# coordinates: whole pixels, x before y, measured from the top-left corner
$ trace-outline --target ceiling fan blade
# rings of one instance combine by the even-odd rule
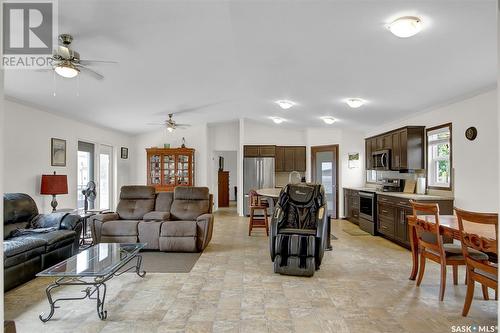
[[[166,125],[163,123],[158,123],[160,122],[156,123],[146,123],[146,125],[159,126]]]
[[[84,73],[90,74],[90,75],[99,80],[105,79],[104,78],[104,76],[85,66],[80,65],[82,64],[77,64],[77,67]]]
[[[102,63],[105,64],[116,64],[119,62],[115,61],[97,60],[84,60],[80,59],[79,62],[82,65],[89,65]]]
[[[188,124],[180,124],[176,123],[176,126],[179,127],[189,127],[192,125]]]

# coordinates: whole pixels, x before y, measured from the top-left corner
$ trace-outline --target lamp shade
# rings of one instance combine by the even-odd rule
[[[41,182],[41,194],[52,195],[64,194],[68,194],[67,175],[42,175]]]

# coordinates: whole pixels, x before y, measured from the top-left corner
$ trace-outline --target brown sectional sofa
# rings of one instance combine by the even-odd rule
[[[213,199],[207,187],[190,187],[180,186],[175,188],[174,192],[167,192],[155,193],[155,188],[148,186],[123,186],[120,195],[120,200],[115,213],[108,213],[96,215],[89,220],[94,239],[98,243],[138,242],[147,243],[146,249],[173,252],[202,252],[211,240],[214,220],[212,212]]]

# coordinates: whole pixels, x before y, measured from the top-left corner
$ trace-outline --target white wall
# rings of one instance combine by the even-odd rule
[[[134,165],[133,172],[134,176],[131,180],[133,184],[140,185],[146,185],[147,181],[146,157],[146,148],[155,147],[162,147],[165,143],[169,144],[173,148],[181,146],[183,136],[185,140],[186,147],[195,149],[195,186],[209,186],[208,180],[209,178],[209,167],[208,163],[209,159],[208,155],[209,147],[206,125],[198,125],[183,129],[177,129],[171,133],[167,132],[165,128],[156,129],[148,133],[137,135],[132,138],[134,150]]]
[[[338,187],[339,191],[338,196],[338,215],[340,219],[344,215],[343,192],[343,187],[360,187],[364,185],[364,167],[365,163],[364,158],[364,136],[362,132],[347,129],[325,128],[308,128],[306,131],[307,153],[307,168],[306,177],[309,182],[311,179],[311,147],[315,146],[332,145],[339,144],[339,172]],[[360,153],[360,167],[351,169],[348,168],[348,153],[356,153]]]
[[[275,124],[269,124],[269,125],[248,119],[244,119],[244,126],[243,145],[250,145],[255,144],[264,145],[268,144],[273,145],[305,145],[305,131],[303,130],[286,128],[286,127]]]
[[[12,101],[5,100],[4,155],[5,161],[3,175],[8,175],[5,179],[4,192],[23,192],[32,196],[36,202],[41,212],[51,212],[50,202],[52,197],[39,195],[41,174],[50,174],[54,171],[68,176],[68,186],[69,194],[57,196],[58,208],[76,208],[77,200],[77,144],[78,140],[110,145],[114,148],[113,166],[117,172],[114,184],[115,189],[114,196],[116,200],[117,189],[129,182],[131,161],[119,159],[120,147],[130,147],[131,140],[127,135],[72,120]],[[67,141],[67,167],[51,167],[50,156],[51,138],[59,138]]]
[[[452,141],[454,177],[454,188],[455,206],[465,209],[481,211],[492,211],[497,212],[499,207],[499,190],[498,186],[499,178],[499,152],[497,91],[493,90],[462,101],[428,111],[416,114],[410,117],[372,129],[366,136],[374,135],[403,126],[412,125],[422,125],[430,127],[452,122]],[[471,126],[475,126],[479,132],[475,141],[470,141],[465,138],[464,131]]]

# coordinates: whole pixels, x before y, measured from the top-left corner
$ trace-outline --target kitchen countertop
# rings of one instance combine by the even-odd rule
[[[394,192],[383,192],[375,188],[357,187],[345,187],[343,188],[348,189],[360,191],[373,192],[379,195],[383,195],[396,197],[401,198],[417,200],[423,201],[428,200],[453,200],[453,197],[448,197],[444,196],[432,195],[424,194],[426,195],[412,193]]]

